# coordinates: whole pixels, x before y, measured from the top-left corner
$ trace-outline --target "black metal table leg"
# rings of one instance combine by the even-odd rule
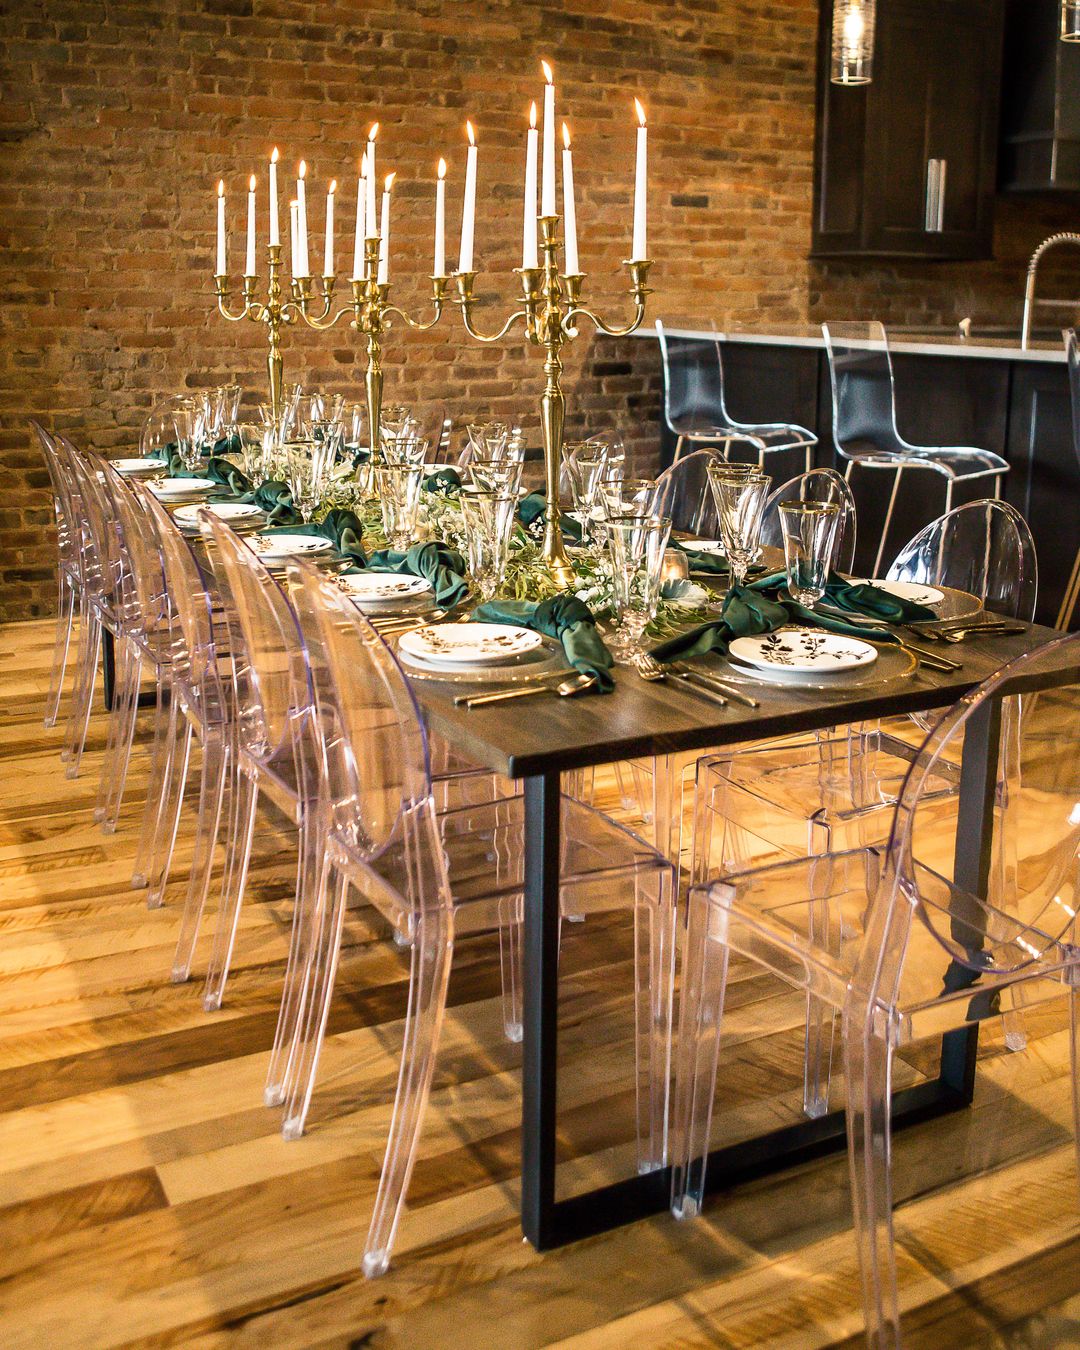
[[[524,900],[522,1190],[522,1224],[525,1237],[540,1250],[554,1244],[555,1137],[557,1101],[560,838],[560,775],[556,772],[524,780],[525,841]]]
[[[554,774],[525,779],[525,883],[522,1227],[526,1238],[542,1251],[663,1211],[670,1201],[671,1168],[637,1176],[559,1201],[555,1200],[555,1139],[557,1096],[558,931],[559,879],[559,778]],[[992,850],[993,814],[996,790],[1000,705],[995,702],[973,715],[966,730],[960,774],[954,877],[959,888],[985,897]],[[845,1148],[845,1114],[840,1110],[713,1151],[708,1159],[706,1190],[715,1192]],[[973,1097],[978,1030],[974,1025],[944,1035],[938,1077],[894,1093],[892,1120],[894,1131],[968,1107]]]

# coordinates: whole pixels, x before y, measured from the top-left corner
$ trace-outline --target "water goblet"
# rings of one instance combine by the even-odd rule
[[[408,430],[397,436],[383,438],[383,454],[387,463],[405,464],[423,467],[426,462],[430,446],[428,439],[418,435],[413,431]]]
[[[730,476],[711,481],[718,512],[720,531],[731,572],[733,585],[742,585],[751,564],[755,562],[760,553],[760,539],[765,507],[771,482],[769,476],[756,472],[743,476]]]
[[[189,473],[193,472],[199,467],[205,422],[205,410],[201,400],[191,399],[174,411],[173,420],[178,451],[182,464]]]
[[[779,512],[784,541],[788,593],[797,603],[811,610],[824,594],[836,544],[840,514],[839,504],[832,502],[800,501],[780,502]]]
[[[599,503],[607,517],[623,515],[637,516],[658,514],[658,488],[655,480],[644,478],[628,478],[604,475],[599,488]]]
[[[391,548],[404,552],[415,540],[416,528],[424,470],[423,464],[401,463],[384,463],[372,466],[372,485],[380,501],[384,531]]]
[[[232,428],[232,434],[238,441],[241,469],[254,486],[258,486],[266,476],[265,437],[265,429],[263,425],[255,423],[235,423]]]
[[[282,448],[284,453],[286,480],[292,494],[294,505],[305,523],[309,522],[325,487],[320,471],[321,467],[317,458],[319,447],[315,441],[291,441],[284,444]]]
[[[605,479],[616,479],[621,478],[625,475],[626,453],[624,444],[620,436],[612,431],[605,431],[588,438],[588,444],[601,446],[606,450],[604,475]]]
[[[493,459],[473,457],[466,463],[466,470],[473,486],[480,491],[495,492],[512,495],[516,498],[519,494],[523,469],[523,462],[509,458]]]
[[[642,650],[643,631],[656,615],[665,554],[671,530],[671,522],[669,518],[644,515],[610,517],[605,523],[612,572],[614,607],[618,626],[609,644],[616,659],[629,660]]]
[[[477,490],[462,491],[460,501],[465,530],[470,570],[476,582],[482,601],[487,601],[495,595],[504,571],[515,518],[516,496],[508,492]]]
[[[471,453],[484,459],[497,459],[502,457],[510,437],[511,429],[507,423],[496,420],[486,420],[466,425]]]

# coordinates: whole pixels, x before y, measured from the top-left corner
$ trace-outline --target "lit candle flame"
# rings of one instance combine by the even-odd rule
[[[253,193],[256,189],[256,185],[257,181],[256,177],[253,173],[249,179],[249,191]]]
[[[375,141],[379,130],[379,122],[374,122],[371,127],[368,134],[369,143]]]
[[[328,188],[328,194],[332,194],[336,192],[337,183],[336,180],[332,180]]]
[[[445,179],[447,171],[446,159],[440,158],[438,162],[437,175],[439,179]]]
[[[640,100],[636,98],[634,99],[635,105],[639,123],[643,128],[646,124],[646,117],[645,110]]]
[[[537,106],[535,101],[532,101],[530,109],[530,128],[535,130],[537,125]]]
[[[217,189],[217,193],[218,197],[224,197],[224,185],[223,180],[219,180]]]
[[[306,175],[306,162],[301,159],[298,170],[298,176],[300,179],[304,179]]]
[[[476,145],[476,139],[474,129],[471,121],[467,121],[466,126],[467,134],[470,145]]]
[[[552,68],[546,60],[542,60],[541,64],[545,77],[546,82],[549,84],[553,84],[553,73]]]
[[[271,159],[271,163],[276,164],[279,160],[280,156],[278,148],[275,146],[272,152]]]
[[[562,136],[565,149],[569,150],[571,145],[569,129],[566,123],[562,123]]]
[[[394,180],[396,176],[396,171],[388,174],[385,179],[384,190],[387,194],[391,191]]]

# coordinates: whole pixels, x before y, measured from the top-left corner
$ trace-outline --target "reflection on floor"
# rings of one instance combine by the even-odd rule
[[[666,1216],[541,1257],[521,1242],[515,1215],[520,1051],[501,1037],[497,944],[486,936],[460,942],[431,1110],[394,1265],[386,1279],[365,1283],[357,1269],[389,1111],[405,988],[405,961],[367,912],[352,913],[321,1077],[305,1139],[284,1143],[260,1095],[277,1006],[291,907],[289,834],[267,819],[224,1011],[203,1014],[196,987],[168,984],[177,904],[151,914],[128,886],[144,769],[137,753],[119,833],[105,839],[91,820],[104,721],[96,715],[82,778],[68,783],[58,763],[59,734],[41,729],[52,625],[32,622],[0,630],[0,1325],[5,1346],[160,1345],[452,1347],[799,1346],[859,1344],[861,1317],[843,1157],[828,1159],[714,1199],[702,1221],[678,1226]],[[984,1033],[975,1109],[904,1133],[896,1142],[902,1294],[910,1346],[1056,1346],[1080,1343],[1080,1219],[1070,1137],[1066,1039],[1053,1008],[1029,1022],[1030,1051],[1008,1055],[998,1027]],[[564,948],[560,1135],[565,1187],[614,1173],[630,1159],[632,1094],[630,1047],[631,930],[618,914],[571,927]],[[720,1081],[721,1129],[737,1131],[782,1122],[797,1106],[801,1082],[802,1008],[749,969],[737,972]],[[601,776],[598,804],[620,810],[613,779]],[[180,895],[186,858],[182,853],[169,898]]]

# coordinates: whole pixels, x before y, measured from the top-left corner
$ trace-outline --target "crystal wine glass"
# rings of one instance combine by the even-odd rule
[[[375,464],[372,469],[373,487],[380,501],[384,531],[391,548],[405,552],[415,540],[421,488],[424,475],[424,464],[398,463]]]
[[[461,496],[461,508],[465,528],[469,565],[483,601],[491,599],[496,593],[504,572],[516,511],[516,496],[508,492],[475,490],[465,490]]]
[[[714,480],[710,477],[717,506],[720,530],[734,585],[743,585],[750,565],[755,562],[760,554],[760,539],[765,507],[771,482],[767,475],[755,472],[748,475]]]
[[[840,513],[839,505],[834,502],[800,501],[780,502],[779,512],[784,541],[788,592],[797,603],[811,610],[824,594],[836,544]]]
[[[671,519],[646,515],[612,517],[605,522],[612,573],[614,605],[618,626],[609,645],[618,659],[631,659],[642,650],[642,638],[646,627],[656,615],[664,557],[671,531]]]

